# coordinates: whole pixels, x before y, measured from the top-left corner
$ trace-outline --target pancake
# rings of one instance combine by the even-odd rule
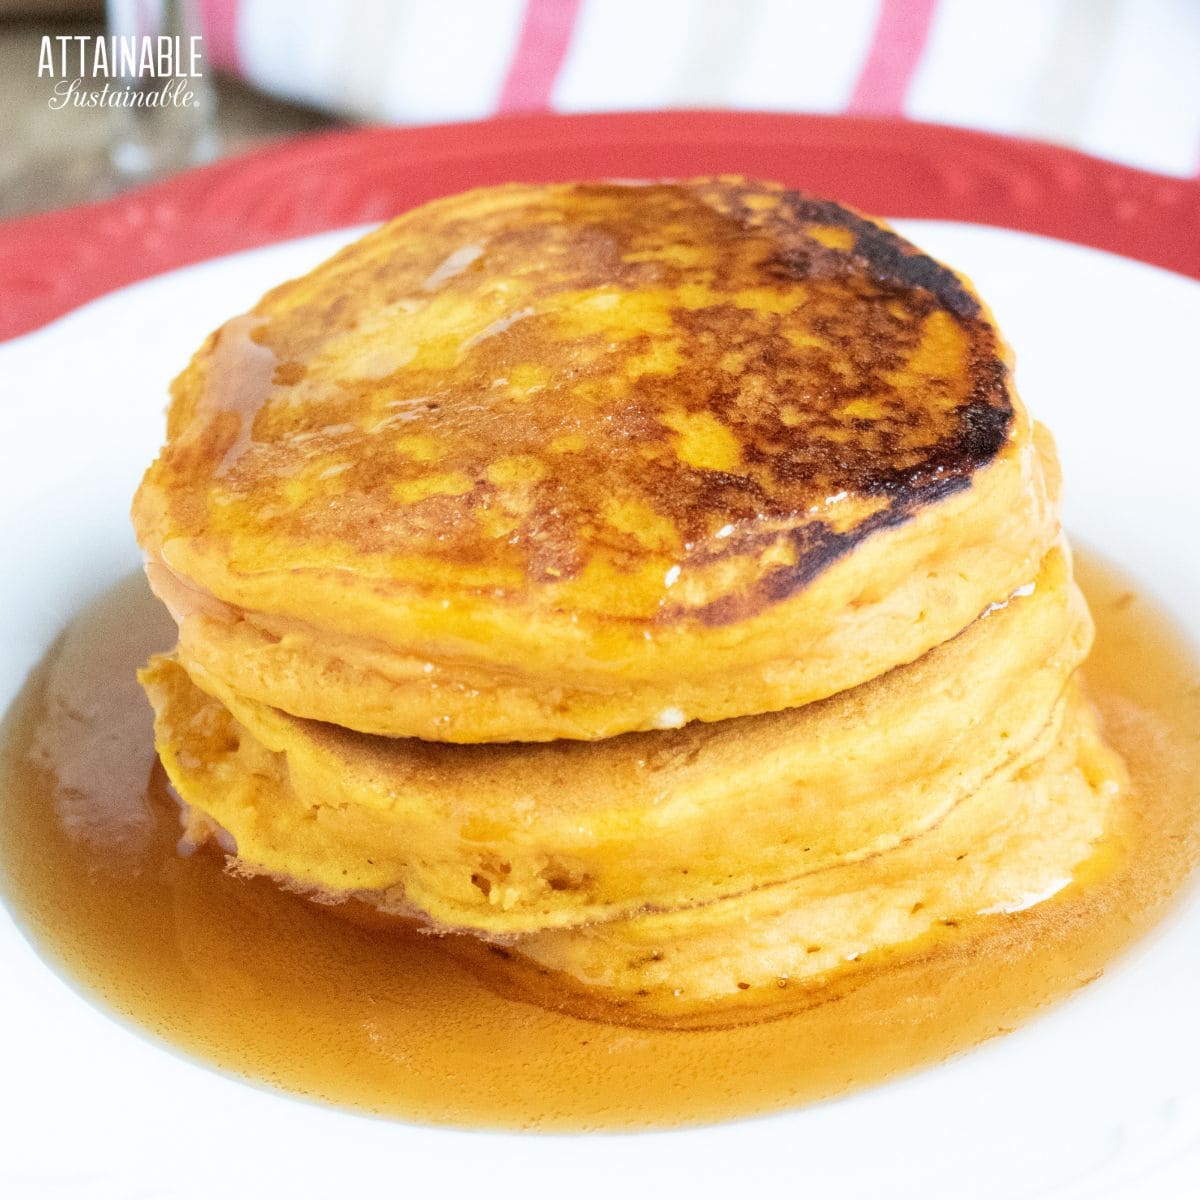
[[[246,701],[371,734],[463,743],[592,739],[794,708],[861,685],[953,638],[987,608],[1033,579],[1057,535],[1056,465],[1012,389],[1008,352],[971,285],[881,224],[835,204],[770,185],[725,178],[654,184],[506,185],[436,201],[387,224],[214,332],[173,385],[166,446],[142,482],[132,513],[154,588],[180,621],[179,662]]]
[[[880,854],[929,829],[996,772],[1022,758],[1055,718],[1066,683],[1087,652],[1092,626],[1063,549],[1053,549],[1036,580],[923,658],[853,690],[800,709],[589,742],[460,746],[366,735],[298,718],[249,700],[169,658],[157,658],[141,676],[156,712],[156,744],[170,779],[184,802],[232,835],[239,870],[273,875],[293,887],[337,895],[360,890],[391,911],[416,912],[437,927],[510,934],[603,920],[641,910],[696,904]]]
[[[970,955],[969,927],[985,918],[1024,910],[1061,891],[1085,874],[1111,828],[1110,814],[1126,778],[1120,759],[1101,743],[1092,706],[1072,684],[1061,722],[1055,721],[1028,758],[1000,772],[957,805],[936,825],[893,850],[707,905],[519,938],[487,956],[475,939],[455,939],[455,951],[530,999],[582,1015],[639,1024],[689,1026],[759,1019],[822,1001],[859,974],[958,944]]]

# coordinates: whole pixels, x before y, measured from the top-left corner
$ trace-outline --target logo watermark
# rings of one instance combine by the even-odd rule
[[[47,102],[51,109],[78,108],[141,109],[199,108],[202,103],[197,82],[204,78],[202,36],[102,35],[45,35],[41,38],[37,76],[53,80],[53,91]]]

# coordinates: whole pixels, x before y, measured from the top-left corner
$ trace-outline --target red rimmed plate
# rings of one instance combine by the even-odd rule
[[[7,333],[33,328],[106,291],[122,289],[0,350],[0,376],[10,403],[0,444],[0,556],[5,637],[0,638],[0,709],[69,615],[105,584],[138,565],[126,512],[134,484],[160,442],[165,383],[207,331],[280,279],[303,271],[347,240],[346,225],[378,219],[436,194],[498,179],[741,171],[801,184],[888,216],[948,218],[902,225],[919,244],[972,275],[1019,352],[1018,379],[1032,409],[1055,429],[1064,456],[1070,528],[1145,581],[1200,636],[1200,563],[1189,553],[1200,497],[1194,462],[1200,419],[1189,395],[1200,286],[1131,258],[1200,277],[1200,189],[1049,148],[947,129],[874,121],[724,114],[518,119],[447,129],[354,132],[284,145],[97,206],[0,226],[0,315]],[[540,1137],[464,1132],[374,1121],[242,1084],[176,1055],[110,1017],[54,974],[0,908],[0,1196],[187,1197],[220,1195],[610,1195],[622,1191],[703,1196],[788,1190],[837,1195],[1010,1200],[1193,1196],[1200,1167],[1200,1042],[1193,1031],[1200,1002],[1200,905],[1194,891],[1164,924],[1094,986],[1013,1034],[936,1069],[829,1104],[763,1119],[651,1136]],[[1012,226],[1125,254],[1113,255],[962,221]],[[126,287],[126,283],[247,247],[263,247]],[[1153,454],[1138,454],[1139,430],[1166,429]]]
[[[1200,278],[1200,183],[1145,173],[1054,146],[947,127],[888,119],[700,111],[517,117],[447,126],[355,130],[290,141],[101,203],[23,219],[0,226],[0,339],[26,332],[105,292],[174,268],[228,253],[345,226],[383,219],[438,195],[511,179],[560,180],[612,176],[645,178],[733,172],[773,179],[891,216],[953,219],[1038,233],[1109,251]]]

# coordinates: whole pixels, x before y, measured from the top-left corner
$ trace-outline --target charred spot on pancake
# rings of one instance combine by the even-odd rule
[[[834,202],[789,190],[781,195],[782,202],[792,220],[802,227],[808,225],[845,228],[853,238],[853,258],[864,265],[871,277],[881,284],[905,291],[922,289],[961,321],[972,321],[980,316],[981,306],[956,273],[919,250],[897,234]],[[800,278],[814,277],[847,255],[808,240],[796,247],[781,251],[775,260],[780,270]]]

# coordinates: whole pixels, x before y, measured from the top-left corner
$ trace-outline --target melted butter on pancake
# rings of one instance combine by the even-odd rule
[[[253,443],[253,426],[259,412],[273,392],[278,361],[270,349],[254,338],[254,333],[265,323],[260,317],[244,316],[230,321],[216,333],[205,389],[199,399],[196,416],[204,438],[227,445],[216,468],[216,477],[222,477],[238,462]]]

